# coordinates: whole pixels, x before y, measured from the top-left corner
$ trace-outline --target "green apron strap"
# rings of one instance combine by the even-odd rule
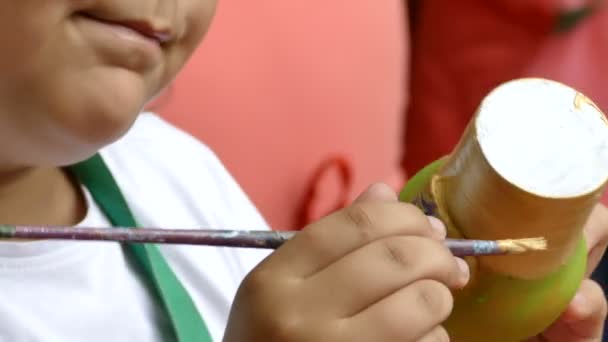
[[[157,246],[152,244],[126,244],[127,248],[141,265],[157,292],[169,317],[179,342],[213,342],[205,323],[192,300],[186,290],[173,272]],[[96,202],[114,226],[131,227],[136,227],[137,223],[126,201],[110,171],[100,155],[97,154],[91,158],[68,168],[89,191]]]

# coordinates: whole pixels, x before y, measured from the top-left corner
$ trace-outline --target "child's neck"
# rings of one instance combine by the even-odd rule
[[[84,217],[86,210],[86,205],[79,187],[65,172],[58,168],[29,168],[0,173],[0,224],[43,225],[73,225],[77,223]]]

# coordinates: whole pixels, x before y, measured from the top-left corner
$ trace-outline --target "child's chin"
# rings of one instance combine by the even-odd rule
[[[56,117],[58,124],[64,126],[68,133],[76,136],[85,144],[104,145],[110,143],[126,133],[138,116],[145,102],[145,92],[139,86],[117,83],[113,87],[101,85],[95,92],[85,91],[80,94],[81,98],[76,100],[66,107],[64,113]]]
[[[46,143],[51,144],[45,148],[56,157],[52,159],[62,164],[69,164],[84,159],[97,151],[121,138],[131,128],[149,97],[149,83],[153,83],[141,76],[130,72],[113,68],[96,68],[84,73],[76,73],[67,78],[59,79],[49,87],[45,88],[44,97],[48,100],[40,104],[43,114],[39,117],[41,123],[46,122],[43,134],[47,136]]]
[[[104,110],[100,107],[98,111],[89,111],[86,115],[86,120],[77,120],[76,126],[71,127],[72,133],[83,146],[93,146],[100,148],[112,143],[121,138],[128,131],[135,121],[140,111],[140,107],[135,107],[129,111],[124,108],[112,108],[112,110]]]
[[[102,149],[118,140],[125,135],[135,120],[138,115],[132,115],[130,120],[117,120],[105,118],[102,120],[96,117],[96,127],[89,126],[83,127],[80,125],[69,127],[62,127],[63,133],[58,137],[49,142],[51,146],[46,145],[44,160],[48,157],[47,164],[57,166],[61,166],[70,165],[84,160],[90,157]]]

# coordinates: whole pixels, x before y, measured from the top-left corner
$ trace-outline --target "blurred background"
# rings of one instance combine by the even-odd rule
[[[399,189],[407,178],[429,162],[450,152],[483,97],[498,84],[514,78],[529,76],[551,78],[577,88],[592,99],[606,112],[608,108],[608,91],[605,85],[608,69],[608,13],[602,1],[568,0],[426,0],[422,1],[316,0],[271,0],[259,1],[233,0],[219,2],[218,13],[206,40],[168,91],[153,104],[153,109],[169,120],[193,134],[213,148],[275,229],[299,229],[308,222],[348,203],[371,182],[384,181]],[[606,284],[606,273],[604,265],[595,276]]]

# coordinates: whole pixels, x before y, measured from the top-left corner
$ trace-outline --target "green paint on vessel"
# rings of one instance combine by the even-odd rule
[[[15,226],[11,225],[0,225],[0,237],[5,237],[3,238],[12,237],[15,235],[15,230],[16,230]]]
[[[486,294],[479,294],[475,299],[476,303],[481,304],[482,304],[488,301],[489,299],[488,295]]]
[[[508,277],[479,268],[472,287],[454,293],[455,302],[453,312],[444,325],[449,332],[453,341],[498,341],[511,342],[524,340],[541,332],[554,322],[565,309],[575,294],[583,278],[586,267],[586,246],[582,238],[576,250],[562,267],[550,275],[537,279],[530,280]],[[479,292],[483,293],[484,301],[479,301]]]
[[[400,193],[399,198],[400,201],[409,203],[413,202],[416,197],[427,190],[431,177],[436,174],[439,169],[443,163],[444,159],[439,159],[430,164],[421,170],[410,179]]]

